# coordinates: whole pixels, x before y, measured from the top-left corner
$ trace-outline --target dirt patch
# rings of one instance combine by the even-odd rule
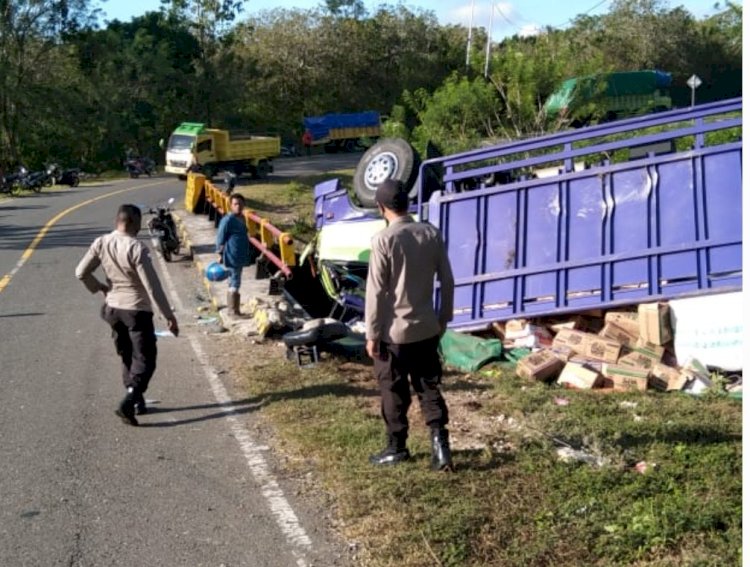
[[[451,441],[455,450],[477,450],[504,453],[513,450],[514,445],[509,434],[519,429],[519,424],[511,417],[497,413],[497,403],[490,408],[488,402],[492,399],[497,399],[492,387],[491,379],[479,379],[473,375],[446,371],[442,389],[449,409]],[[259,371],[283,362],[293,365],[295,363],[286,361],[284,344],[276,340],[255,341],[229,334],[211,335],[210,352],[217,368],[228,375],[233,391],[233,396],[244,397],[248,372]],[[335,358],[337,375],[347,384],[354,385],[363,392],[358,405],[365,415],[380,418],[380,400],[378,386],[370,364]],[[416,395],[413,391],[413,400],[408,416],[413,429],[425,429]]]

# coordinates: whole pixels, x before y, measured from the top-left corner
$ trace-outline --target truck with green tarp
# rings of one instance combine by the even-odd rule
[[[256,178],[264,178],[273,171],[272,159],[280,155],[281,138],[231,133],[227,130],[209,128],[203,123],[184,122],[177,127],[170,137],[166,147],[165,171],[182,177],[187,175],[188,171],[198,171],[210,178],[220,170],[231,171],[237,175],[248,174]]]
[[[672,109],[672,101],[669,91],[672,79],[670,73],[656,70],[644,70],[642,71],[615,72],[570,78],[563,82],[559,89],[549,96],[544,105],[544,111],[548,119],[568,118],[575,125],[583,125],[591,121],[594,115],[598,114],[604,122],[626,117]]]

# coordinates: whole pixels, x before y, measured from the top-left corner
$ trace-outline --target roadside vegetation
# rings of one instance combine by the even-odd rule
[[[672,98],[676,107],[690,105],[690,91],[684,82],[694,73],[704,81],[695,96],[698,103],[741,95],[742,51],[742,5],[733,1],[718,2],[705,17],[696,17],[676,0],[614,0],[604,14],[573,14],[565,26],[541,29],[536,35],[514,35],[492,45],[485,78],[486,31],[475,28],[467,66],[467,28],[441,24],[434,13],[394,2],[367,9],[363,0],[326,0],[309,10],[279,8],[247,15],[238,0],[163,0],[161,8],[126,21],[103,21],[93,0],[12,0],[4,3],[0,27],[0,165],[7,173],[20,163],[33,171],[52,161],[90,173],[121,168],[127,148],[158,160],[164,156],[157,143],[183,121],[204,122],[218,128],[281,136],[285,144],[300,143],[303,117],[331,112],[377,111],[387,118],[386,132],[406,137],[421,153],[430,139],[443,153],[466,149],[486,141],[500,141],[568,127],[568,120],[546,121],[540,107],[566,78],[616,70],[660,69],[673,74]],[[533,18],[518,5],[518,17]]]
[[[526,382],[514,376],[512,369],[493,365],[474,375],[448,373],[444,385],[452,419],[451,432],[458,472],[452,476],[429,472],[429,442],[417,407],[412,407],[410,447],[415,459],[401,467],[378,469],[368,464],[366,456],[380,449],[384,440],[377,387],[368,363],[333,359],[312,369],[298,369],[293,363],[266,358],[263,362],[247,360],[243,380],[249,394],[263,398],[262,413],[275,424],[292,473],[314,471],[338,512],[342,530],[365,565],[442,566],[617,565],[741,565],[741,403],[716,391],[703,396],[578,392]],[[556,450],[568,447],[582,451],[584,461],[561,462]]]

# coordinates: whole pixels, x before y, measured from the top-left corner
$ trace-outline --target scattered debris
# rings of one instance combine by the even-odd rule
[[[560,397],[556,397],[552,399],[556,406],[566,406],[570,405],[570,400],[567,398]]]
[[[594,465],[598,467],[603,467],[610,463],[608,458],[582,450],[577,450],[570,447],[561,447],[556,450],[559,460],[563,462],[582,462]]]
[[[650,470],[656,469],[656,463],[643,461],[640,461],[633,466],[633,470],[641,474],[646,474]]]

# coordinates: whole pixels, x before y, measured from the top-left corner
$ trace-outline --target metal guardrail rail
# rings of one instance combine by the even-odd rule
[[[293,238],[291,234],[280,230],[267,219],[260,216],[253,211],[245,209],[244,216],[247,228],[249,242],[266,258],[281,271],[287,279],[292,279],[292,268],[296,266],[296,258]],[[203,175],[192,173],[188,177],[186,192],[186,207],[189,211],[195,212],[202,199],[205,204],[200,212],[208,214],[209,219],[217,226],[223,215],[228,213],[230,209],[230,196],[206,179]],[[277,256],[275,249],[279,251]]]

